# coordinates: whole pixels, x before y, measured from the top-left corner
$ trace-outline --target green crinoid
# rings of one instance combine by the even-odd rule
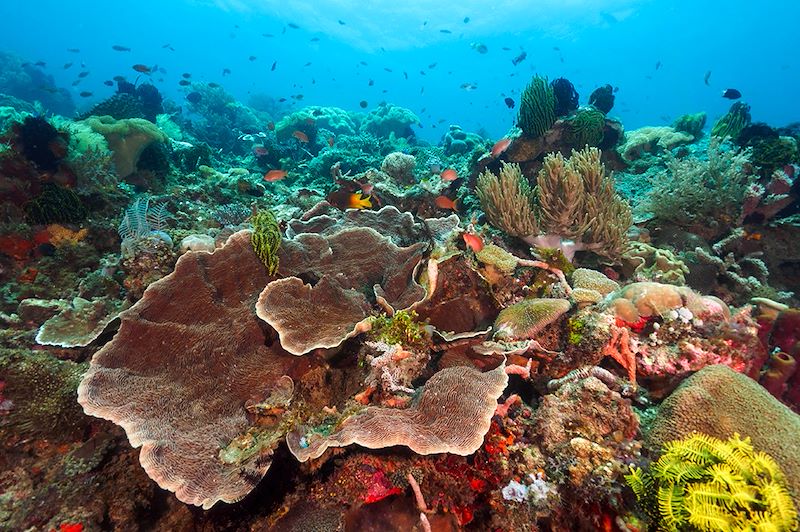
[[[275,216],[270,210],[261,210],[252,215],[253,232],[251,236],[251,243],[255,252],[267,268],[268,274],[273,276],[277,271],[279,263],[278,253],[281,243],[281,235],[279,226]]]
[[[785,478],[778,464],[767,454],[753,449],[749,438],[742,439],[736,433],[726,442],[704,434],[694,434],[684,439],[668,442],[664,447],[664,454],[645,471],[635,466],[626,478],[644,512],[657,526],[659,530],[675,531],[679,530],[701,531],[754,530],[786,531],[795,530],[798,524],[797,512],[787,489]]]
[[[551,127],[556,120],[555,108],[556,104],[555,94],[547,79],[539,76],[534,76],[530,83],[523,91],[520,100],[518,119],[518,125],[525,135],[531,137],[540,137]]]

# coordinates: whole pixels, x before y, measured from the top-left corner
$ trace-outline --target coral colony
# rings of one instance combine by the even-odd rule
[[[749,105],[739,101],[708,129],[704,113],[684,115],[671,125],[627,130],[611,114],[616,94],[602,83],[583,103],[571,81],[533,76],[518,96],[516,121],[500,140],[451,125],[438,144],[417,139],[415,112],[387,102],[355,112],[324,106],[253,108],[238,101],[219,84],[186,79],[185,113],[151,83],[116,80],[117,92],[80,115],[43,114],[35,105],[8,94],[0,99],[0,253],[2,344],[0,351],[0,530],[491,530],[495,531],[797,530],[800,498],[800,356],[798,131],[751,122]],[[13,56],[3,57],[5,69],[25,70]]]

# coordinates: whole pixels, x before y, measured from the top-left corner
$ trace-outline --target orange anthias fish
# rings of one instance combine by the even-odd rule
[[[441,172],[440,176],[443,181],[453,181],[458,178],[458,174],[454,168],[448,168]]]
[[[287,176],[288,172],[286,170],[274,169],[265,173],[264,178],[263,176],[264,181],[270,182],[274,182],[279,181],[283,179]]]
[[[308,143],[309,139],[307,135],[301,131],[297,130],[294,130],[292,134],[296,139],[302,143]]]
[[[483,249],[484,245],[482,238],[474,233],[464,232],[462,236],[466,245],[476,253],[480,252]]]
[[[508,148],[511,143],[511,139],[507,138],[502,138],[493,145],[491,152],[491,156],[494,158],[498,157],[501,154]]]
[[[348,202],[348,208],[356,209],[360,209],[371,208],[372,204],[370,200],[371,196],[364,197],[360,192],[350,194]]]
[[[453,210],[457,210],[456,206],[455,201],[443,195],[439,195],[434,201],[435,205],[442,209]]]

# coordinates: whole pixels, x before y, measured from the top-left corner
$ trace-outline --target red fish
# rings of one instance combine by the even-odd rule
[[[442,209],[451,210],[457,210],[456,206],[455,201],[443,195],[439,195],[434,201],[436,206]]]
[[[462,236],[466,245],[476,253],[480,252],[483,249],[484,245],[482,238],[480,236],[473,233],[465,232]]]
[[[333,136],[329,136],[327,140],[329,147],[333,147],[334,145],[335,139]]]
[[[301,131],[297,130],[294,130],[292,134],[299,142],[304,143],[308,143],[309,139],[307,135]]]
[[[494,158],[498,157],[501,154],[508,148],[512,141],[508,138],[502,138],[493,145],[491,152],[491,156]]]
[[[443,181],[453,181],[458,178],[458,174],[456,170],[452,168],[448,168],[441,172],[440,176]]]
[[[274,122],[270,121],[267,125],[268,130],[273,131],[275,130],[275,126]]]
[[[306,124],[311,125],[313,125],[315,122],[313,118],[309,117],[305,119]]]
[[[286,170],[274,169],[265,173],[264,178],[263,176],[264,181],[270,182],[274,182],[279,181],[283,179],[287,176],[288,172]]]
[[[268,154],[268,150],[265,146],[257,145],[252,148],[253,154],[257,157],[262,157]]]

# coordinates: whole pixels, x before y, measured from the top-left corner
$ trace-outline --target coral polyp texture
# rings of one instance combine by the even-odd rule
[[[120,329],[114,339],[96,354],[78,389],[78,400],[88,414],[111,420],[124,428],[132,446],[141,447],[140,462],[151,478],[185,502],[209,508],[219,501],[234,502],[245,496],[270,467],[268,448],[241,464],[225,464],[219,458],[220,442],[228,442],[247,430],[248,424],[244,403],[268,393],[281,376],[289,372],[295,359],[267,346],[267,339],[255,313],[255,304],[259,291],[269,280],[263,264],[251,248],[249,230],[232,235],[225,246],[213,253],[189,252],[180,258],[173,273],[148,287],[140,301],[121,315]]]
[[[470,367],[456,367],[443,369],[428,380],[417,401],[405,409],[369,407],[340,422],[339,427],[329,434],[315,434],[313,429],[289,434],[286,439],[291,452],[301,461],[320,457],[329,447],[340,447],[355,444],[372,449],[376,449],[400,445],[408,447],[418,454],[449,453],[459,455],[469,455],[478,450],[489,427],[491,418],[497,406],[497,399],[504,391],[508,380],[503,363],[497,368],[484,373]]]

